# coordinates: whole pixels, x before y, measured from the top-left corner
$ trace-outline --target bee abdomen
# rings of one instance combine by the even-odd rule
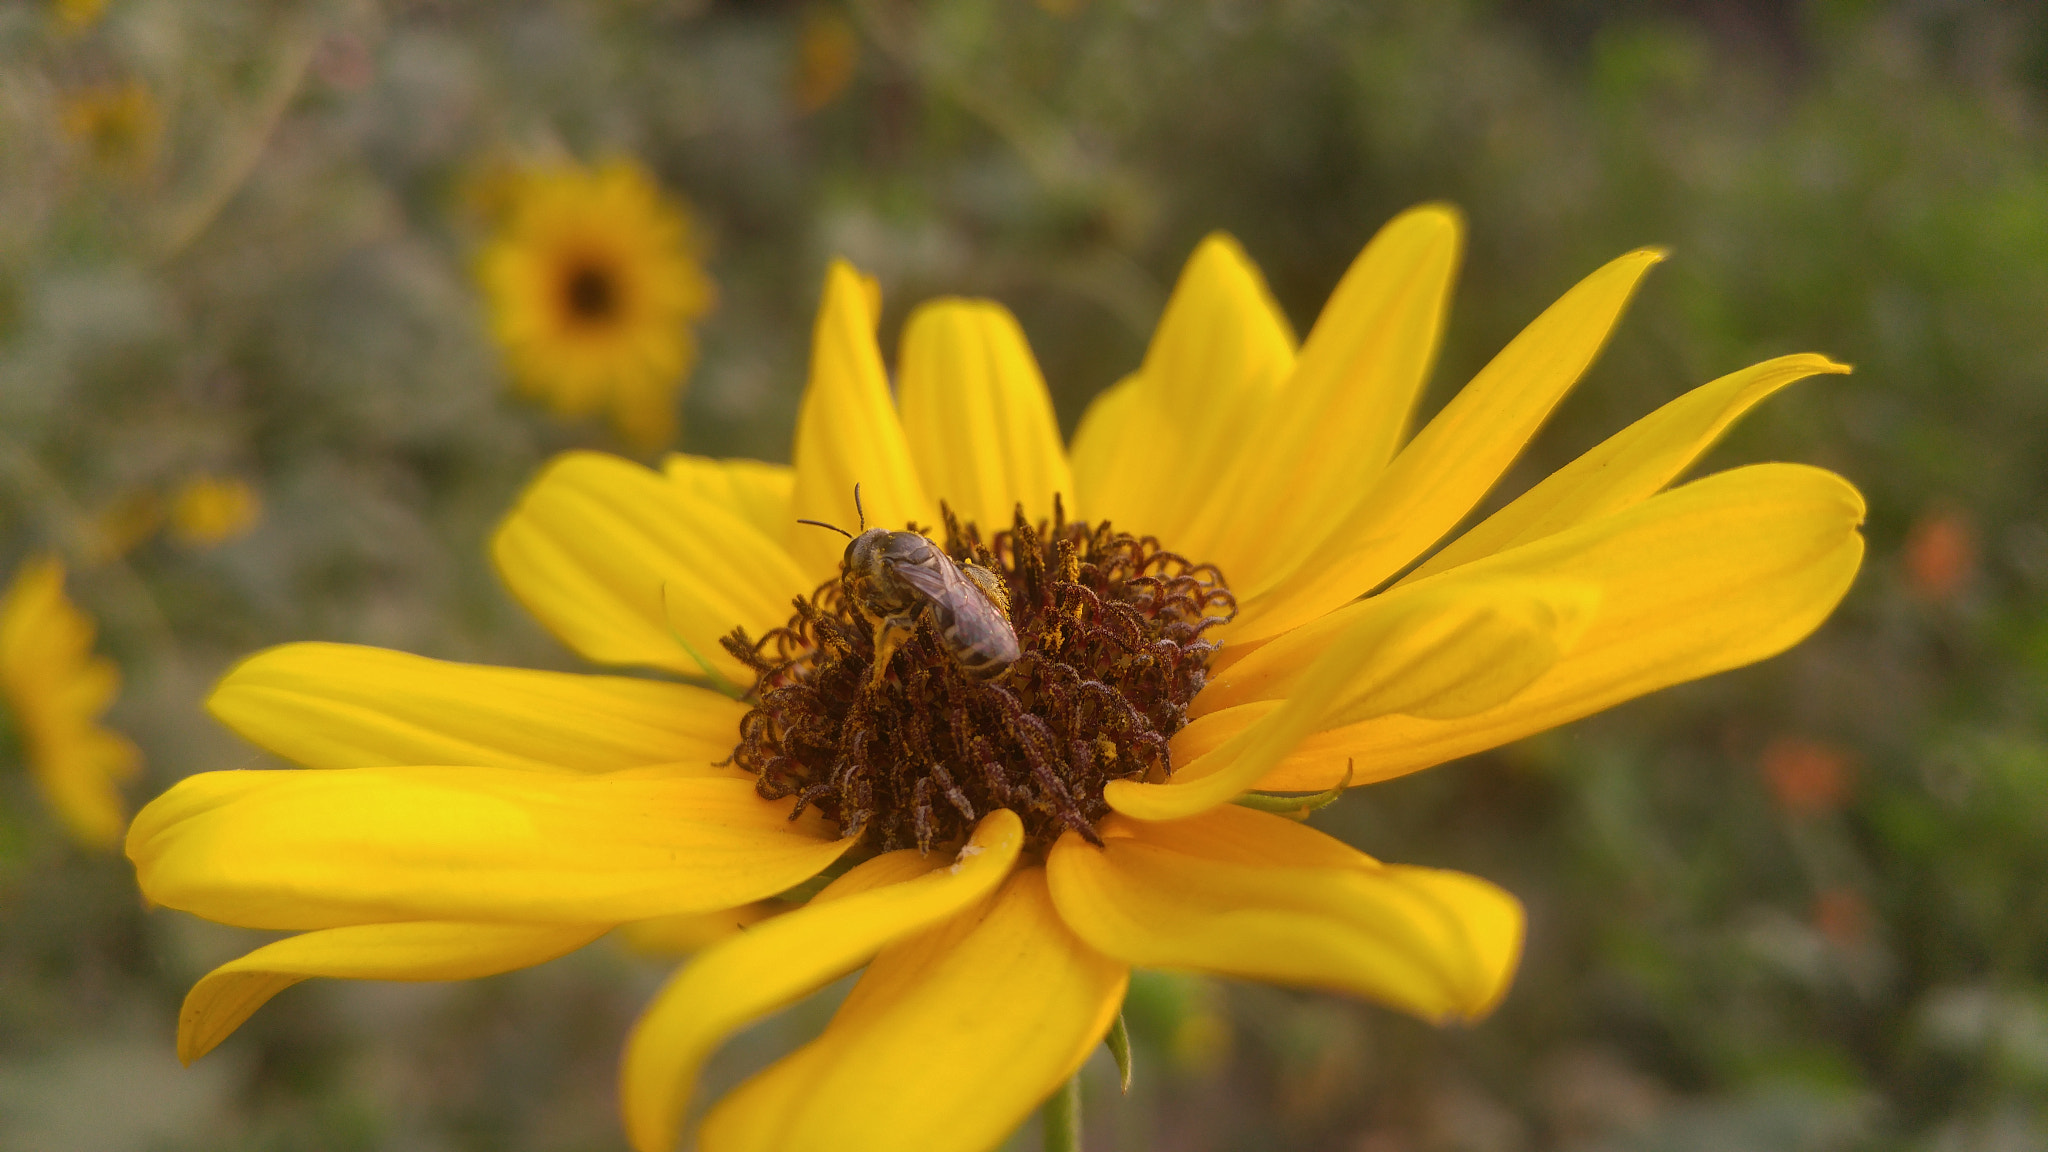
[[[1006,620],[996,615],[992,621],[965,619],[935,602],[932,606],[933,621],[947,649],[962,672],[973,679],[986,680],[1000,676],[1019,658],[1020,650],[1016,636]]]

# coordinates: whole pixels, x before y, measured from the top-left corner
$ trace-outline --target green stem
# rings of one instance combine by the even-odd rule
[[[1057,1089],[1041,1108],[1044,1152],[1081,1152],[1081,1119],[1079,1074]]]

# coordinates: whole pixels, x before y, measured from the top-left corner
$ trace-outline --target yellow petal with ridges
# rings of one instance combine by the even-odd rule
[[[1600,588],[1599,609],[1573,647],[1555,666],[1506,703],[1451,722],[1393,715],[1311,736],[1257,786],[1278,791],[1328,788],[1355,761],[1355,784],[1383,780],[1542,731],[1660,688],[1761,660],[1791,647],[1818,627],[1850,587],[1862,556],[1862,500],[1853,487],[1829,472],[1801,465],[1769,464],[1730,470],[1661,493],[1626,510],[1461,567],[1410,588],[1478,576],[1581,580]],[[1254,704],[1210,714],[1176,733],[1171,747],[1177,763],[1208,754],[1260,724],[1278,706]]]
[[[1125,378],[1096,396],[1084,412],[1069,447],[1068,456],[1076,490],[1074,518],[1093,521],[1105,518],[1118,525],[1130,522],[1099,510],[1135,504],[1144,481],[1136,473],[1136,450],[1130,446],[1143,442],[1140,432],[1146,398],[1136,375]]]
[[[1219,562],[1235,587],[1258,589],[1315,548],[1366,496],[1398,446],[1434,359],[1462,246],[1462,223],[1453,209],[1429,204],[1403,213],[1381,229],[1351,265],[1311,331],[1280,403],[1269,404],[1231,437],[1238,450],[1208,490],[1205,505],[1170,537],[1177,551]]]
[[[924,526],[937,525],[937,510],[920,483],[890,391],[875,334],[879,313],[879,290],[844,261],[834,261],[829,269],[813,337],[810,377],[799,411],[793,456],[796,472],[791,506],[796,516],[835,524],[852,533],[860,528],[852,489],[859,484],[866,526],[900,530],[913,521]],[[836,572],[846,540],[822,529],[808,528],[790,537],[792,551],[809,574]]]
[[[258,653],[237,664],[215,688],[206,705],[215,717],[254,743],[309,768],[393,767],[424,764],[492,766],[540,771],[601,772],[653,764],[696,763],[710,773],[712,763],[730,757],[746,705],[703,689],[657,681],[452,663],[374,647],[311,642],[288,644]]]
[[[946,503],[960,518],[977,522],[985,536],[1009,526],[1019,502],[1030,521],[1050,520],[1057,492],[1071,517],[1073,485],[1050,398],[1023,331],[1007,309],[991,301],[944,298],[919,305],[906,324],[899,358],[899,409],[908,447],[926,492]]]
[[[1243,608],[1239,616],[1217,633],[1220,640],[1243,642],[1273,635],[1321,615],[1384,582],[1454,527],[1489,490],[1598,353],[1644,273],[1663,256],[1647,249],[1618,258],[1576,285],[1513,340],[1398,454],[1357,509],[1332,527],[1323,546],[1301,559],[1291,573],[1252,586],[1231,577]]]
[[[1625,508],[1660,491],[1712,446],[1735,421],[1757,404],[1788,385],[1817,374],[1846,374],[1850,368],[1810,353],[1775,358],[1720,378],[1673,400],[1567,465],[1455,540],[1402,580],[1405,584]]]
[[[399,981],[445,981],[473,979],[540,964],[581,947],[603,933],[604,926],[420,922],[358,925],[304,933],[264,946],[205,975],[188,993],[179,1016],[178,1056],[186,1065],[214,1049],[274,995],[305,979],[315,977]]]
[[[1043,868],[1017,870],[996,897],[919,935],[893,944],[879,955],[819,1038],[727,1095],[708,1115],[697,1144],[705,1152],[983,1152],[997,1145],[1079,1067],[1105,1034],[1121,1005],[1129,969],[1080,942],[1060,919],[1047,892]]]
[[[1231,805],[1176,823],[1146,824],[1113,818],[1104,826],[1105,846],[1098,848],[1069,833],[1054,846],[1046,866],[1053,898],[1065,923],[1097,949],[1134,965],[1184,969],[1339,991],[1375,1000],[1434,1022],[1471,1021],[1491,1011],[1508,988],[1520,953],[1524,913],[1515,898],[1483,880],[1453,872],[1382,864],[1292,820]]]
[[[1402,713],[1452,718],[1483,711],[1509,699],[1545,673],[1577,639],[1598,606],[1598,588],[1582,581],[1493,579],[1449,582],[1361,602],[1299,643],[1286,636],[1227,670],[1239,678],[1222,686],[1227,698],[1281,699],[1285,702],[1192,761],[1176,759],[1177,771],[1170,782],[1111,781],[1104,798],[1117,811],[1142,820],[1178,820],[1220,805],[1254,786],[1313,732],[1367,718]]]
[[[769,540],[736,513],[708,503],[687,500],[669,480],[636,463],[599,453],[571,452],[556,458],[529,486],[493,538],[493,554],[502,577],[517,598],[568,645],[599,663],[654,666],[693,676],[705,674],[700,658],[722,675],[745,684],[752,675],[717,644],[736,625],[757,636],[788,621],[791,598],[815,586],[780,543]]]
[[[865,862],[824,890],[811,904],[711,947],[678,972],[643,1013],[626,1046],[621,1075],[621,1101],[630,1142],[638,1152],[664,1152],[675,1147],[698,1072],[715,1048],[740,1027],[799,999],[865,963],[890,942],[950,917],[989,896],[1014,865],[1022,844],[1023,824],[1013,813],[1001,809],[984,818],[969,843],[952,864],[905,849]],[[895,882],[872,887],[869,875],[883,873]],[[913,866],[922,874],[901,878]]]
[[[1109,520],[1124,530],[1177,541],[1200,508],[1190,494],[1188,477],[1216,477],[1243,446],[1245,430],[1264,412],[1294,367],[1295,337],[1257,270],[1233,238],[1218,232],[1204,239],[1186,263],[1138,372],[1099,398],[1084,415],[1073,444],[1075,480],[1087,518]]]
[[[786,819],[794,801],[765,802],[747,780],[675,776],[649,770],[585,776],[473,767],[207,772],[183,780],[137,815],[126,846],[144,893],[153,902],[242,927],[298,930],[408,920],[617,924],[657,916],[730,907],[776,894],[814,875],[848,849],[820,818]]]
[[[787,547],[795,524],[791,505],[795,473],[790,466],[740,458],[715,458],[671,452],[662,461],[662,473],[683,492],[686,500],[709,503],[741,517],[769,540]]]

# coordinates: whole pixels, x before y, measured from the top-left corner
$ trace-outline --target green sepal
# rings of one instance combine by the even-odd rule
[[[1304,795],[1284,795],[1254,792],[1241,793],[1234,801],[1237,805],[1305,821],[1308,815],[1336,801],[1348,788],[1354,776],[1355,763],[1348,760],[1346,772],[1339,784],[1325,791]]]
[[[1124,1017],[1121,1010],[1105,1038],[1105,1042],[1116,1064],[1119,1073],[1121,1093],[1128,1095],[1133,1081],[1133,1065],[1131,1043]]]

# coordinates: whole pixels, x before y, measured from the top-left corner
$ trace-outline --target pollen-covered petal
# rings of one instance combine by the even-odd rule
[[[683,492],[686,500],[711,504],[739,516],[770,541],[787,546],[795,523],[791,505],[795,472],[790,466],[742,458],[713,458],[672,452],[662,459],[662,473]]]
[[[1436,1023],[1468,1021],[1488,1014],[1506,992],[1518,960],[1525,918],[1515,897],[1477,877],[1433,869],[1384,865],[1286,817],[1229,806],[1177,823],[1149,824],[1111,819],[1100,849],[1069,833],[1053,847],[1046,865],[1052,896],[1064,921],[1094,948],[1133,965],[1185,969],[1342,992],[1378,1001]]]
[[[899,408],[908,446],[925,490],[946,503],[960,518],[976,522],[985,533],[1008,527],[1020,502],[1029,521],[1050,520],[1056,492],[1071,516],[1073,485],[1045,381],[1020,327],[1008,310],[991,301],[948,298],[921,304],[905,327],[899,359]]]
[[[694,676],[711,670],[731,679],[750,679],[750,672],[719,647],[719,639],[739,625],[758,636],[788,620],[790,599],[814,587],[786,550],[732,511],[708,503],[686,500],[669,480],[635,463],[599,453],[573,452],[556,458],[529,486],[493,538],[493,553],[500,573],[515,596],[568,645],[599,663],[654,666]]]
[[[691,777],[641,769],[586,777],[483,767],[418,767],[329,770],[210,772],[186,778],[142,810],[130,828],[127,849],[144,895],[156,903],[244,927],[297,930],[409,920],[606,924],[734,906],[781,892],[815,874],[847,849],[820,818],[787,819],[794,801],[765,802],[747,780]]]
[[[1456,539],[1401,581],[1411,583],[1516,545],[1532,541],[1634,504],[1662,489],[1711,447],[1749,409],[1788,385],[1817,374],[1844,374],[1851,368],[1811,353],[1776,358],[1719,378],[1668,403],[1546,478],[1520,497]]]
[[[1313,732],[1367,718],[1402,713],[1450,719],[1481,712],[1511,698],[1549,670],[1573,646],[1597,610],[1598,586],[1578,579],[1526,579],[1460,580],[1366,600],[1305,635],[1283,637],[1227,670],[1237,678],[1218,685],[1226,700],[1285,699],[1282,704],[1191,761],[1175,759],[1180,766],[1169,783],[1111,780],[1103,796],[1116,811],[1144,820],[1177,820],[1225,803],[1254,785]]]
[[[664,1152],[675,1147],[699,1069],[715,1048],[739,1028],[808,994],[865,963],[890,942],[955,915],[990,895],[1016,862],[1023,840],[1023,825],[1015,814],[1003,809],[984,817],[969,843],[951,864],[906,849],[867,861],[827,887],[809,905],[731,937],[699,955],[669,981],[638,1021],[625,1049],[621,1078],[621,1101],[630,1142],[640,1152]],[[909,880],[899,878],[909,868],[918,869]]]
[[[1324,789],[1343,777],[1347,760],[1355,760],[1355,783],[1379,781],[1521,738],[1663,687],[1764,659],[1790,647],[1817,628],[1848,590],[1861,559],[1863,502],[1853,487],[1832,473],[1802,465],[1766,464],[1727,471],[1672,489],[1620,512],[1494,555],[1410,587],[1417,589],[1474,576],[1579,580],[1600,588],[1599,608],[1568,653],[1520,693],[1495,707],[1455,720],[1389,715],[1312,736],[1257,785],[1275,790]],[[1176,734],[1172,748],[1177,763],[1223,745],[1260,722],[1272,706],[1250,705],[1214,713]]]
[[[1085,944],[1061,921],[1046,890],[1043,868],[1017,870],[994,899],[882,951],[819,1038],[730,1093],[709,1113],[698,1141],[703,1152],[983,1152],[994,1147],[1078,1067],[1103,1037],[1121,1005],[1129,969]]]
[[[1216,477],[1244,444],[1244,432],[1266,408],[1294,367],[1294,336],[1258,271],[1233,238],[1217,232],[1202,240],[1184,267],[1138,372],[1098,398],[1085,414],[1073,442],[1074,469],[1083,515],[1107,520],[1126,530],[1177,541],[1201,508],[1191,496],[1187,477]]]
[[[1580,282],[1520,333],[1395,458],[1363,501],[1324,535],[1325,544],[1301,558],[1290,572],[1250,585],[1232,576],[1243,610],[1218,636],[1239,643],[1273,635],[1320,615],[1384,582],[1455,526],[1489,490],[1598,353],[1644,273],[1663,257],[1646,249],[1618,258]]]
[[[1452,208],[1429,204],[1403,213],[1381,229],[1348,269],[1302,347],[1298,363],[1284,387],[1284,401],[1267,405],[1231,437],[1239,449],[1208,489],[1206,505],[1170,537],[1185,554],[1214,558],[1236,585],[1254,590],[1310,552],[1363,499],[1407,432],[1409,417],[1434,359],[1462,246],[1462,223]]]
[[[799,411],[793,456],[795,472],[792,506],[795,516],[831,523],[856,533],[863,514],[867,526],[900,530],[910,522],[935,526],[938,512],[920,483],[890,391],[875,333],[879,310],[879,290],[844,261],[834,261],[829,269],[813,337],[810,377]],[[792,551],[816,583],[836,571],[846,540],[821,529],[790,536]],[[860,485],[860,508],[856,510],[853,489]]]
[[[239,662],[216,686],[206,705],[214,716],[257,745],[310,768],[390,767],[423,764],[492,766],[540,771],[599,772],[657,764],[694,764],[710,775],[713,763],[730,756],[745,706],[720,694],[675,683],[453,663],[372,647],[307,641],[271,648]]]
[[[396,981],[445,981],[474,979],[543,963],[588,944],[606,929],[601,925],[541,925],[422,921],[348,926],[304,933],[261,947],[206,974],[188,993],[179,1017],[178,1058],[188,1064],[214,1049],[274,995],[305,979],[315,977]]]

